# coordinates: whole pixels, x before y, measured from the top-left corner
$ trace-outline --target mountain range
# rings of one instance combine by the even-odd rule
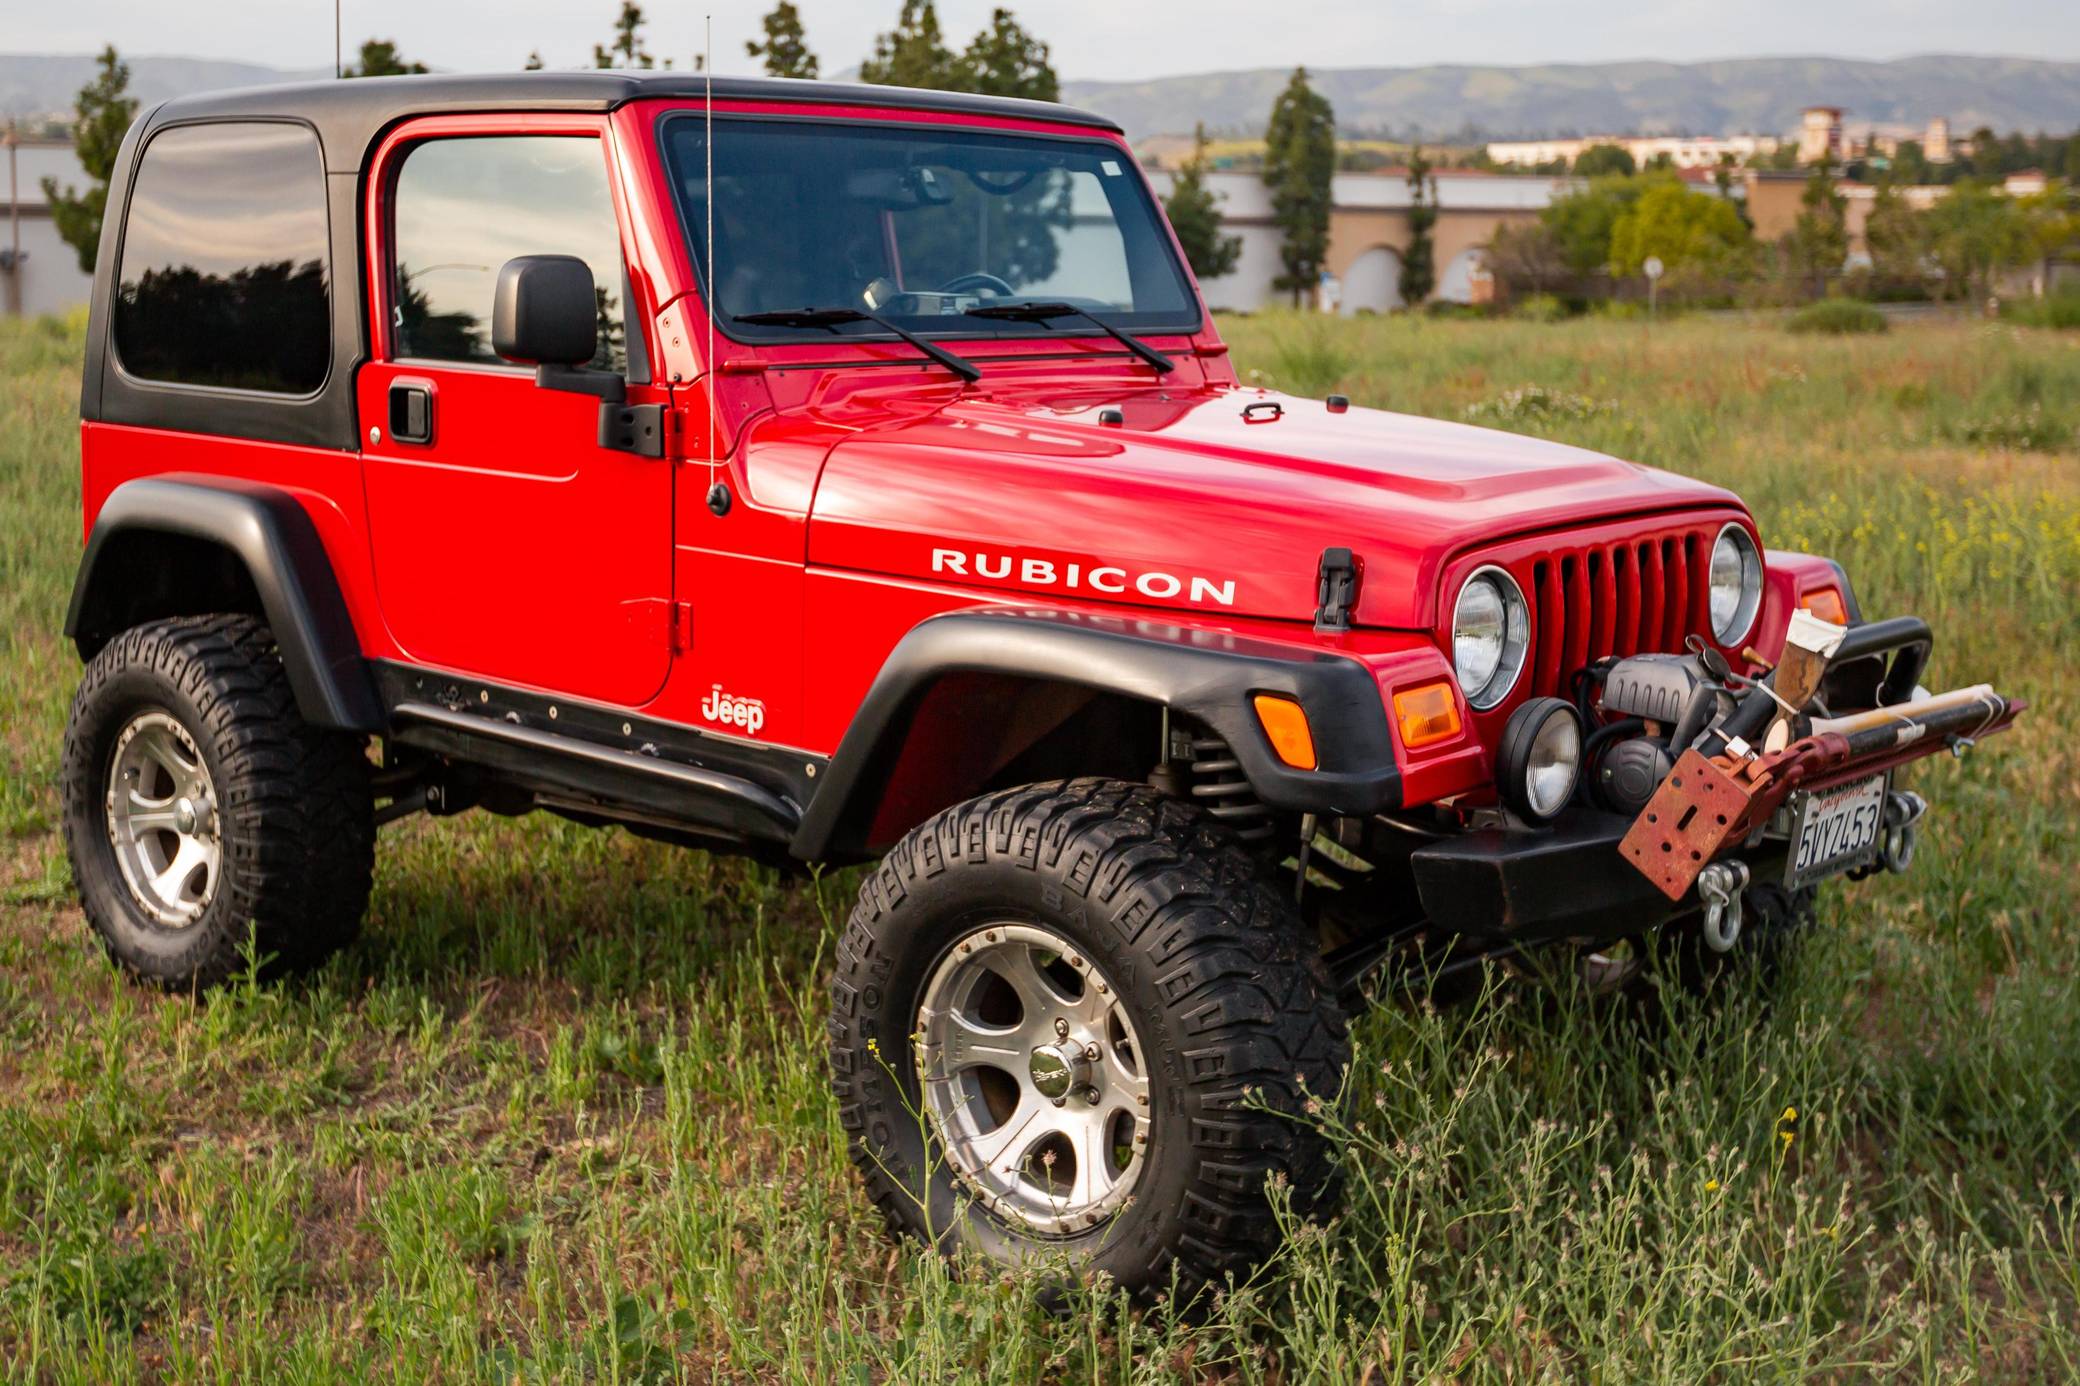
[[[1334,107],[1344,133],[1445,139],[1558,136],[1599,133],[1783,133],[1796,128],[1801,108],[1815,103],[1842,106],[1850,123],[1922,127],[1931,116],[1946,115],[1959,135],[1985,124],[1999,130],[2062,131],[2080,127],[2080,62],[1986,56],[1921,56],[1881,62],[1819,57],[1752,58],[1695,63],[1641,61],[1575,65],[1324,68],[1310,74]],[[1189,132],[1198,121],[1220,134],[1257,134],[1290,73],[1283,69],[1256,69],[1122,81],[1064,81],[1063,100],[1110,114],[1134,137]],[[228,60],[143,56],[130,58],[133,91],[146,102],[202,90],[324,77],[324,71],[293,71]],[[0,55],[0,112],[36,116],[68,111],[77,89],[93,75],[91,55]]]
[[[1694,63],[1642,61],[1573,65],[1311,69],[1310,78],[1331,102],[1343,133],[1438,139],[1538,137],[1607,133],[1670,134],[1786,133],[1798,127],[1801,109],[1816,103],[1844,107],[1849,123],[1923,127],[1932,116],[1947,116],[1959,136],[1985,124],[1999,131],[2061,132],[2080,127],[2080,62],[1980,56],[1921,56],[1882,62],[1818,57],[1753,58]],[[1063,100],[1110,114],[1134,136],[1188,132],[1198,120],[1219,134],[1259,134],[1290,71],[1260,69],[1123,82],[1064,81]]]

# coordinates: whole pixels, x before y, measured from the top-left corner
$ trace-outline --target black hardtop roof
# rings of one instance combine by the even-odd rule
[[[510,74],[428,75],[341,80],[237,89],[168,100],[146,116],[151,128],[192,120],[266,117],[306,119],[317,128],[330,172],[355,173],[373,140],[388,126],[406,117],[474,111],[607,111],[639,98],[701,98],[711,90],[709,80],[699,74],[614,71],[544,72]],[[1049,102],[864,84],[791,79],[717,76],[711,82],[715,99],[867,106],[1039,120],[1119,133],[1116,123],[1093,113]]]

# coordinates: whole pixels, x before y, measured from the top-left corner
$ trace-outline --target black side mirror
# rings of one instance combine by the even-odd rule
[[[492,346],[497,355],[510,360],[541,366],[583,366],[591,361],[597,349],[597,309],[593,275],[583,259],[564,255],[530,255],[513,258],[502,265],[496,284],[492,315]]]

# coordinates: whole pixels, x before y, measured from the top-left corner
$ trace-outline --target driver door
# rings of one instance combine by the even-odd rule
[[[625,707],[650,701],[670,672],[673,463],[598,446],[598,400],[536,386],[532,369],[503,362],[489,350],[493,289],[504,262],[526,254],[576,254],[593,270],[599,305],[600,349],[592,365],[629,375],[629,403],[663,403],[666,392],[649,382],[639,314],[630,310],[623,235],[602,123],[595,118],[527,117],[525,127],[501,129],[482,116],[419,121],[386,140],[373,172],[371,357],[357,380],[368,522],[378,597],[391,635],[413,663]]]

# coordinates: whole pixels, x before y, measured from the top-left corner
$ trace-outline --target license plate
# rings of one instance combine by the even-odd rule
[[[1883,819],[1887,778],[1883,773],[1821,791],[1801,792],[1793,806],[1786,888],[1795,889],[1864,865],[1876,855]]]

